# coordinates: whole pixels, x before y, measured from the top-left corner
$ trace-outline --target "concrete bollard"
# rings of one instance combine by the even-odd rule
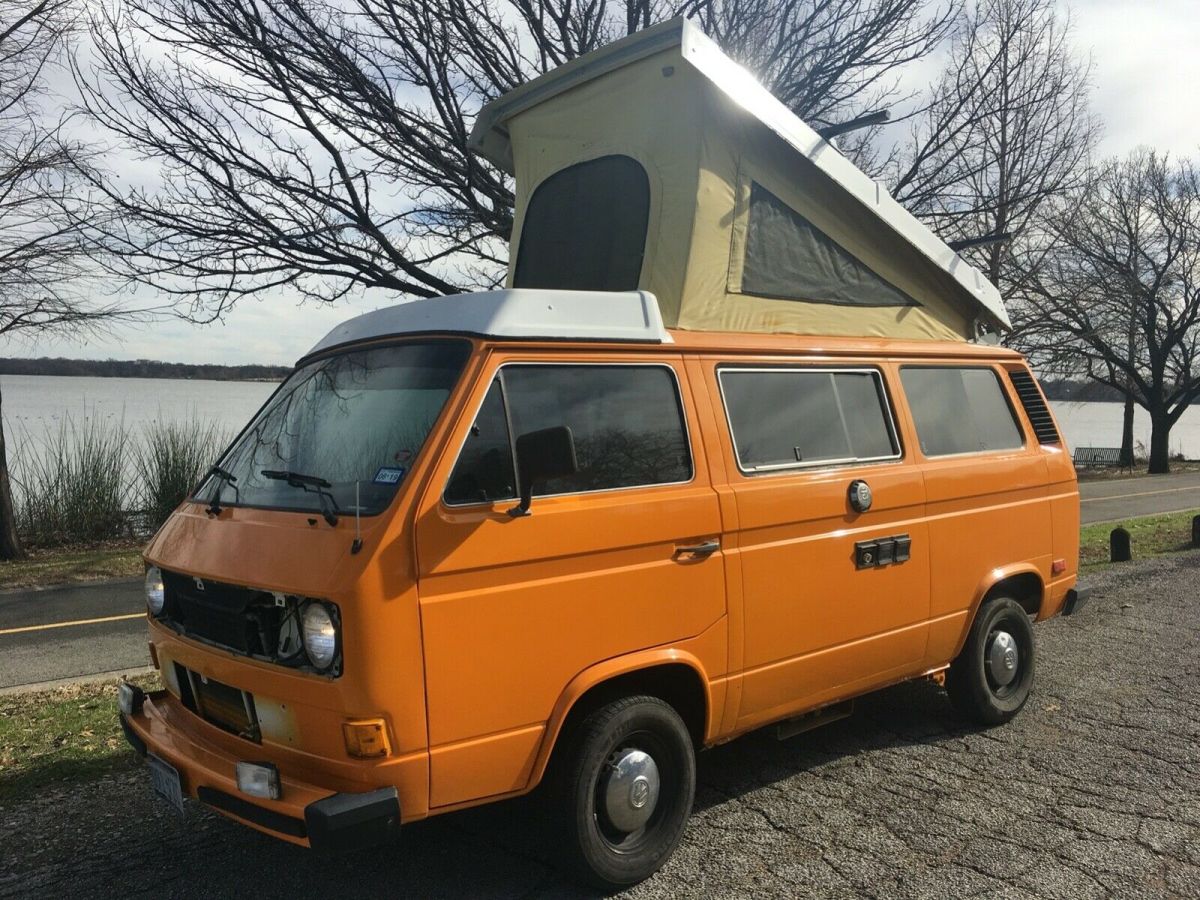
[[[1200,547],[1200,514],[1192,518],[1192,530],[1191,547]]]
[[[1124,527],[1117,527],[1110,533],[1110,556],[1111,562],[1121,562],[1130,561],[1132,557],[1131,550],[1131,540],[1129,532]]]

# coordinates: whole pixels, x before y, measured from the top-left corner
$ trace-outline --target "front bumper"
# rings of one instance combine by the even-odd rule
[[[286,841],[321,850],[341,850],[369,846],[396,840],[400,829],[401,811],[396,787],[385,787],[361,793],[335,792],[281,774],[281,797],[278,801],[252,799],[238,793],[235,771],[238,759],[217,746],[185,733],[169,721],[180,712],[172,708],[173,698],[164,690],[142,696],[136,708],[128,714],[119,713],[122,730],[130,745],[143,757],[149,752],[171,764],[180,774],[183,793],[229,817]]]

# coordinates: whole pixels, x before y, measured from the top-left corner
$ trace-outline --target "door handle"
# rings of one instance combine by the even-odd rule
[[[682,555],[688,555],[700,557],[707,557],[720,549],[720,540],[710,540],[695,545],[677,546],[674,553],[675,558]]]

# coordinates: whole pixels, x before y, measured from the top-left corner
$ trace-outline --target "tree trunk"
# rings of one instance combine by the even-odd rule
[[[1156,410],[1151,412],[1152,429],[1148,472],[1152,474],[1164,474],[1170,472],[1169,455],[1169,439],[1171,428],[1171,422],[1165,410],[1161,411]]]
[[[1131,395],[1126,395],[1124,403],[1122,434],[1122,440],[1120,454],[1120,466],[1132,468],[1134,457],[1134,422],[1135,404]]]
[[[21,559],[26,555],[17,532],[13,504],[11,485],[8,468],[7,454],[2,419],[0,419],[0,559],[6,560]]]

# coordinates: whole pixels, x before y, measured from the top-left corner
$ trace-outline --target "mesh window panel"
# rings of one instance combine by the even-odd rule
[[[638,289],[647,234],[650,194],[647,174],[638,161],[626,156],[608,156],[574,165],[552,175],[535,189],[525,213],[513,282],[514,287],[572,290],[622,291]]]
[[[1061,444],[1061,439],[1046,403],[1034,379],[1028,372],[1021,370],[1009,370],[1008,374],[1011,382],[1016,390],[1020,401],[1033,427],[1040,444]]]
[[[899,307],[919,305],[914,299],[884,279],[800,214],[755,182],[751,191],[741,290],[747,294],[771,298],[867,307]]]

